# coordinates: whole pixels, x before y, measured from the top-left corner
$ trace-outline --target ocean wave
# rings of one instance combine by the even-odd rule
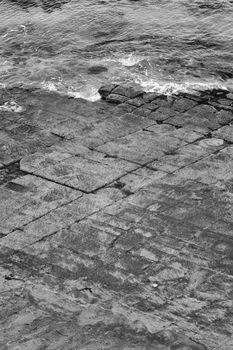
[[[68,91],[68,95],[75,98],[80,98],[85,99],[92,102],[96,101],[100,99],[100,94],[99,96],[98,89],[93,87],[88,90],[82,91]]]
[[[190,93],[195,95],[198,91],[202,91],[216,89],[228,90],[233,91],[233,82],[231,85],[227,85],[220,82],[194,82],[190,81],[182,82],[167,82],[157,81],[154,79],[143,79],[138,77],[130,84],[139,86],[146,92],[156,92],[162,95],[173,95],[181,93]],[[76,90],[72,87],[67,88],[66,90],[62,90],[53,82],[47,82],[42,84],[41,83],[41,88],[49,91],[56,92],[63,95],[67,95],[76,98],[81,98],[93,102],[100,100],[101,96],[99,95],[98,90],[101,86],[87,86],[82,89]]]
[[[142,57],[131,54],[127,55],[129,56],[124,56],[118,59],[118,63],[119,62],[124,66],[129,67],[133,66],[137,64],[144,59]]]
[[[174,82],[160,81],[153,79],[146,79],[146,77],[139,77],[138,75],[135,79],[135,83],[141,86],[145,92],[155,92],[166,95],[178,94],[179,92],[192,93],[194,94],[198,91],[210,90],[215,89],[232,90],[233,86],[233,82],[225,83],[218,81],[192,81]]]
[[[52,92],[56,92],[63,95],[67,95],[71,97],[78,98],[80,98],[94,102],[100,99],[100,96],[98,92],[98,88],[93,86],[87,86],[81,90],[76,90],[71,86],[67,86],[59,84],[60,83],[56,84],[57,83],[50,81],[46,81],[48,82],[42,82],[40,85],[42,89]]]

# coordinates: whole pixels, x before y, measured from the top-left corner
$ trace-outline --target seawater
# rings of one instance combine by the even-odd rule
[[[1,0],[0,5],[0,85],[6,87],[16,83],[35,86],[93,100],[100,98],[97,91],[100,86],[106,83],[133,84],[140,86],[147,91],[158,91],[169,94],[179,91],[189,91],[217,87],[233,89],[233,0],[94,0]]]

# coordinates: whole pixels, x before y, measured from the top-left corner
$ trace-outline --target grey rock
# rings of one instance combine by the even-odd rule
[[[105,99],[106,99],[106,98],[112,91],[116,86],[117,85],[110,84],[108,85],[102,86],[98,91],[102,98]]]
[[[129,99],[128,98],[122,95],[120,95],[115,93],[111,93],[106,97],[106,101],[110,103],[116,104],[120,104],[125,102]]]
[[[125,96],[131,99],[141,95],[143,95],[143,90],[134,87],[130,87],[118,86],[114,89],[114,93],[117,94]]]

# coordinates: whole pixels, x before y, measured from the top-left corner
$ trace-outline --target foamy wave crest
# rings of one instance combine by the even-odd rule
[[[98,100],[101,98],[98,92],[98,88],[96,88],[92,86],[83,88],[84,89],[75,90],[75,88],[71,86],[65,86],[64,84],[51,82],[52,81],[47,81],[49,82],[45,82],[41,83],[41,85],[42,89],[53,92],[56,92],[63,95],[67,95],[76,98],[80,98],[88,100],[93,102]]]
[[[0,112],[6,111],[7,112],[11,112],[20,113],[26,110],[24,109],[26,108],[24,108],[18,104],[14,101],[8,101],[6,102],[2,105],[0,105]]]
[[[137,64],[141,61],[142,61],[143,58],[138,56],[136,56],[132,54],[129,55],[124,57],[122,57],[117,60],[123,65],[127,67],[129,67],[133,66]]]
[[[74,91],[72,90],[68,91],[68,95],[73,97],[76,98],[80,98],[88,100],[93,102],[99,100],[100,98],[100,96],[97,89],[92,87],[88,90],[80,91]]]
[[[130,67],[132,67],[136,65],[143,60],[144,60],[144,57],[135,55],[131,53],[132,54],[124,55],[115,55],[108,58],[104,58],[103,60],[99,61],[99,63],[111,63],[109,64],[115,63],[116,65],[120,63],[121,66]]]
[[[48,81],[50,82],[42,82],[41,85],[42,88],[49,91],[54,91],[54,92],[58,91],[57,87],[56,87],[55,83]]]
[[[157,81],[153,79],[147,79],[139,77],[135,77],[135,83],[139,84],[144,90],[146,92],[158,92],[158,93],[167,95],[176,94],[180,92],[193,93],[210,89],[223,89],[227,90],[228,86],[225,85],[220,82],[216,81],[212,82],[196,82],[188,81],[180,83],[172,82]]]

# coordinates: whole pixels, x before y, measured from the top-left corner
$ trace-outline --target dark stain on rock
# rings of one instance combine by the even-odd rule
[[[92,66],[88,68],[88,74],[93,75],[102,74],[100,73],[105,72],[109,70],[105,67],[100,65],[95,65],[97,66]]]
[[[12,182],[8,182],[6,186],[8,188],[13,191],[23,193],[28,192],[29,188],[20,184],[19,184]]]
[[[13,163],[8,166],[7,166],[2,169],[0,169],[0,185],[10,182],[14,179],[15,179],[21,176],[25,175],[25,172],[21,171],[20,168],[19,162],[15,162],[17,163]],[[12,186],[14,185],[9,185]]]

